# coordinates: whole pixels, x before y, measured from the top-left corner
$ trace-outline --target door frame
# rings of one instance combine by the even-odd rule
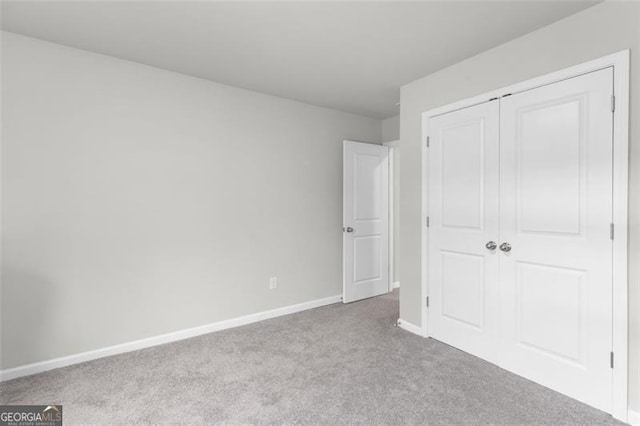
[[[428,228],[427,224],[428,210],[428,149],[429,119],[436,116],[489,101],[493,98],[528,90],[606,68],[613,67],[615,104],[613,120],[613,222],[615,226],[615,237],[613,241],[612,306],[612,351],[615,355],[615,367],[612,372],[612,417],[626,422],[628,418],[628,251],[628,168],[629,146],[629,50],[624,50],[619,52],[528,80],[426,111],[422,113],[422,168],[421,195],[422,199],[421,274],[421,332],[424,337],[429,337],[427,302],[428,298],[428,278],[427,274],[428,246]]]
[[[388,167],[389,173],[389,277],[389,292],[392,292],[395,288],[399,288],[399,281],[395,279],[395,229],[396,227],[395,222],[397,219],[394,213],[395,202],[398,195],[395,192],[395,161],[396,149],[399,149],[400,145],[400,140],[393,140],[395,141],[384,142],[383,145],[389,147],[389,163]]]

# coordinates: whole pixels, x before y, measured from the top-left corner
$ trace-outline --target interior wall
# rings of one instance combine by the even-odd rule
[[[402,141],[400,206],[402,217],[400,224],[400,279],[402,283],[400,298],[401,319],[416,325],[421,324],[421,216],[421,113],[427,110],[600,57],[625,49],[631,49],[631,63],[629,233],[629,402],[632,409],[640,412],[640,261],[640,128],[638,113],[640,105],[640,2],[604,2],[529,34],[406,85],[401,88],[401,137]]]
[[[388,142],[398,140],[400,137],[400,116],[398,115],[393,117],[388,118],[381,121],[381,126],[382,142]]]
[[[381,121],[261,94],[109,57],[4,32],[2,36],[2,370],[298,303],[338,295],[342,288],[342,139],[381,142]],[[268,290],[270,276],[278,277],[278,289]]]
[[[400,280],[399,275],[400,241],[400,172],[400,159],[402,154],[402,150],[400,146],[393,148],[393,177],[392,175],[393,193],[392,205],[393,213],[393,235],[394,253],[392,261],[394,266],[394,271],[392,279],[392,283],[399,283]]]

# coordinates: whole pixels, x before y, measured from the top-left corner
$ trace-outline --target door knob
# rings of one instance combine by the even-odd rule
[[[346,230],[347,233],[350,233],[354,231],[354,229],[350,227],[347,227]]]
[[[492,251],[496,249],[497,248],[497,244],[493,241],[488,241],[485,246],[488,250],[492,250]]]
[[[500,250],[504,252],[508,252],[511,251],[511,246],[510,244],[505,242],[506,243],[502,243],[499,248],[500,248]]]

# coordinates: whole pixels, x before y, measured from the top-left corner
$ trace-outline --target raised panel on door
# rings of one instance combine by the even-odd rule
[[[380,279],[381,275],[381,245],[380,243],[381,237],[377,235],[367,235],[363,236],[353,236],[354,268],[353,283],[357,285],[361,283],[364,283]]]
[[[484,272],[484,256],[480,255],[454,252],[442,250],[440,254],[442,261],[442,295],[441,299],[442,317],[475,328],[481,331],[484,329],[484,289],[485,285]]]
[[[496,252],[485,247],[490,240],[498,241],[498,102],[494,101],[459,110],[429,119],[430,147],[428,153],[429,180],[428,203],[429,218],[428,239],[428,290],[430,301],[428,334],[432,337],[476,355],[495,362],[497,355],[497,309],[498,261]]]
[[[442,197],[442,226],[448,228],[461,228],[481,230],[483,215],[483,185],[485,168],[483,163],[485,144],[485,118],[479,118],[474,120],[453,124],[443,128],[434,142],[439,141],[441,145],[440,149]]]
[[[610,225],[612,214],[612,113],[610,109],[613,76],[610,68],[502,98],[501,110],[501,241],[511,244],[511,252],[501,253],[501,366],[528,378],[606,411],[611,409],[611,371],[610,367],[612,282],[612,242],[610,238]]]
[[[567,268],[523,262],[516,262],[516,299],[520,304],[516,321],[518,325],[517,340],[520,345],[554,358],[578,365],[582,365],[584,361],[585,328],[583,325],[585,312],[584,297],[585,271]]]
[[[516,165],[518,176],[517,203],[517,228],[519,233],[532,233],[578,235],[582,232],[585,194],[584,175],[585,169],[581,165],[587,152],[584,142],[586,129],[584,120],[587,97],[583,92],[524,108],[518,112],[516,125],[519,133],[516,148]]]
[[[344,269],[343,274],[343,299],[345,303],[386,293],[389,288],[389,204],[388,147],[356,142],[344,141],[344,152],[343,219],[344,223],[343,242]]]

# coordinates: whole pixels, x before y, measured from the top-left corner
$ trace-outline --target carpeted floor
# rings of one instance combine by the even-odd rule
[[[392,325],[398,317],[398,291],[392,294],[347,305],[338,304],[161,346],[80,364],[0,384],[0,401],[5,404],[63,404],[65,424],[203,423],[250,424],[363,424],[477,425],[481,424],[590,425],[618,424],[610,416],[434,340],[420,338]]]

